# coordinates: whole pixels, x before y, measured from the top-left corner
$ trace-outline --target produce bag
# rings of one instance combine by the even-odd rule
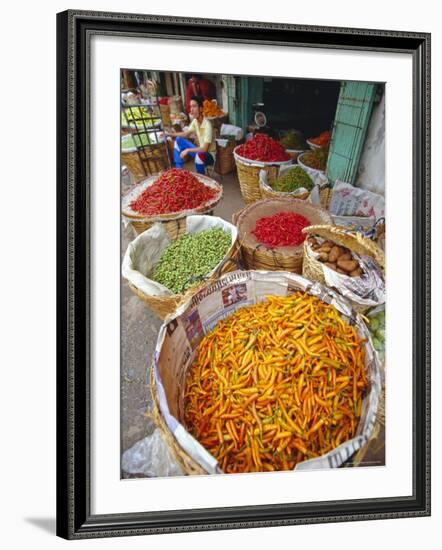
[[[131,448],[125,451],[122,456],[122,469],[129,474],[142,474],[148,477],[166,477],[183,475],[183,471],[180,466],[174,459],[163,439],[159,430],[155,429],[153,433],[134,444]]]
[[[338,216],[348,216],[367,217],[377,219],[385,217],[385,200],[383,196],[361,188],[355,187],[347,183],[337,180],[333,188],[329,209],[332,214]]]
[[[234,136],[234,137],[236,141],[240,141],[243,137],[243,132],[242,128],[233,125],[227,124],[222,124],[220,130],[220,136]]]
[[[368,330],[361,317],[352,310],[345,298],[318,283],[312,283],[300,276],[286,272],[248,271],[238,271],[224,275],[219,280],[203,287],[186,303],[182,304],[172,316],[161,327],[157,342],[152,366],[158,404],[162,418],[182,451],[186,453],[208,473],[222,473],[217,461],[183,426],[184,410],[184,393],[186,374],[193,361],[198,346],[205,334],[212,330],[219,321],[227,317],[238,309],[265,300],[268,295],[286,296],[298,291],[304,291],[335,307],[343,319],[355,326],[359,336],[365,340],[365,365],[370,387],[362,402],[361,413],[355,436],[324,455],[297,464],[294,470],[308,470],[338,467],[358,450],[363,447],[370,437],[375,423],[379,397],[381,389],[379,360],[371,344]]]
[[[155,223],[151,228],[145,231],[129,244],[124,257],[122,267],[122,276],[147,296],[168,296],[173,294],[167,287],[149,278],[171,240],[163,224]],[[237,237],[237,230],[235,226],[224,220],[214,216],[196,215],[187,217],[186,222],[186,233],[195,234],[207,229],[220,228],[227,232],[231,238],[231,246],[226,255],[230,253],[235,244]],[[205,276],[210,277],[220,266],[221,262]]]

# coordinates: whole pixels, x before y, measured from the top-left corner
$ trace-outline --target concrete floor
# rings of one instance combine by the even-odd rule
[[[149,412],[151,405],[151,398],[147,374],[147,370],[150,364],[161,321],[129,288],[126,282],[122,277],[121,294],[122,298],[121,325],[121,452],[125,451],[135,443],[153,432],[156,426],[149,417]],[[214,215],[230,221],[232,214],[245,206],[241,195],[236,173],[221,176],[215,173],[213,177],[223,186],[223,197],[214,210]],[[136,234],[130,226],[125,227],[122,223],[122,231],[121,252],[123,257],[129,243],[135,238]],[[122,193],[125,194],[133,184],[130,175],[124,175],[122,179]],[[193,162],[188,162],[184,168],[194,171]],[[129,477],[123,472],[123,477]]]

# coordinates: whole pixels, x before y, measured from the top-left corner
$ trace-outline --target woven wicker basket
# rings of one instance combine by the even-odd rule
[[[154,296],[146,294],[132,284],[128,283],[129,288],[162,320],[172,313],[183,303],[189,300],[198,290],[202,286],[206,283],[214,281],[222,274],[238,269],[240,262],[240,248],[236,243],[227,254],[214,274],[206,279],[196,283],[183,294],[173,294],[162,296]]]
[[[262,199],[259,182],[259,175],[261,170],[265,170],[267,173],[267,180],[271,183],[277,178],[280,166],[283,165],[291,164],[292,160],[281,162],[269,163],[254,161],[248,161],[237,154],[235,148],[233,152],[237,169],[238,178],[242,195],[246,204],[251,204]]]
[[[338,245],[343,246],[360,255],[366,255],[371,256],[384,272],[385,264],[385,257],[383,251],[372,240],[365,238],[360,232],[349,232],[347,228],[336,226],[318,225],[320,226],[311,226],[303,230],[304,233],[318,235],[326,239],[334,242]],[[313,257],[314,255],[306,239],[304,242],[304,253],[302,274],[305,278],[325,284],[327,284],[324,275],[323,264]],[[352,306],[357,312],[364,313],[370,306],[359,304],[354,301],[350,300]]]
[[[279,199],[266,199],[254,203],[233,216],[233,223],[238,227],[238,240],[240,244],[243,261],[247,269],[279,271],[290,271],[300,274],[302,270],[303,256],[303,245],[295,246],[279,247],[273,249],[259,243],[251,233],[258,219],[265,216],[269,216],[277,213],[290,211],[304,216],[313,223],[323,223],[332,224],[331,216],[324,210],[303,200],[295,199]]]
[[[173,435],[167,426],[160,411],[159,405],[158,392],[153,371],[151,368],[150,373],[150,387],[152,398],[152,418],[160,432],[163,439],[167,447],[182,469],[187,475],[194,475],[203,474],[207,475],[207,472],[189,455],[182,449]]]
[[[173,457],[181,467],[184,473],[188,475],[206,475],[210,472],[206,470],[197,462],[180,445],[167,425],[160,407],[160,402],[157,381],[154,372],[154,366],[149,370],[150,384],[150,388],[152,396],[152,416],[168,449]],[[169,393],[165,386],[168,382],[163,377],[162,373],[171,378],[171,373],[176,384],[183,384],[187,374],[181,370],[185,367],[178,368],[174,368],[180,364],[177,359],[177,365],[173,365],[171,370],[169,361],[165,357],[161,362],[161,351],[156,365],[158,376],[162,381],[164,390],[163,397],[165,396],[168,402],[169,413],[187,430],[186,424],[183,420],[185,405],[176,394],[182,395],[184,388],[180,385]],[[372,347],[369,341],[366,345]],[[379,406],[379,408],[382,404],[382,397]],[[384,423],[380,419],[379,424]],[[175,323],[171,319],[170,323]],[[378,424],[378,414],[376,420]],[[376,436],[374,432],[372,437]],[[170,350],[172,346],[168,346]]]
[[[174,239],[180,236],[186,232],[186,217],[181,218],[175,219],[161,222],[171,239]],[[136,234],[140,234],[150,228],[156,222],[132,221],[131,220],[130,225],[134,229]]]
[[[296,162],[299,155],[305,152],[305,150],[304,149],[300,150],[294,149],[286,149],[286,151],[290,156],[292,160],[293,163],[297,163]]]
[[[158,176],[157,174],[148,178],[144,176],[143,180],[138,182],[138,185],[132,189],[123,197],[122,204],[122,213],[134,229],[137,235],[148,229],[156,222],[160,222],[165,224],[164,226],[171,238],[175,238],[185,232],[186,224],[185,220],[186,216],[194,214],[211,214],[222,197],[223,190],[221,185],[213,179],[203,175],[197,175],[198,179],[203,183],[217,190],[217,194],[215,198],[208,202],[190,211],[179,213],[164,214],[152,217],[146,217],[131,210],[130,203],[148,186],[154,183]]]
[[[321,207],[327,210],[329,209],[332,193],[332,189],[330,186],[326,186],[321,189],[319,195],[320,193],[320,201]]]
[[[225,147],[220,146],[217,142],[216,149],[216,153],[215,170],[218,174],[223,175],[233,172],[235,169],[235,160],[233,155],[233,151],[236,146],[236,142],[230,139]]]
[[[133,176],[135,181],[137,183],[144,179],[152,173],[158,173],[169,168],[169,162],[166,147],[162,144],[155,144],[143,148],[142,156],[146,158],[146,162],[144,164],[139,154],[137,151],[129,152],[122,152],[121,159],[123,164],[125,164]]]
[[[159,104],[160,112],[164,128],[165,127],[170,127],[172,123],[171,122],[171,118],[170,113],[171,113],[169,104],[167,105]]]
[[[170,114],[174,114],[174,115],[182,113],[184,109],[183,104],[183,102],[181,96],[177,95],[169,98],[169,108]]]
[[[316,225],[312,225],[302,231],[307,234],[314,234],[334,242],[338,245],[343,246],[360,255],[367,255],[372,257],[379,265],[383,270],[385,266],[385,259],[383,251],[372,241],[366,238],[360,233],[349,232],[348,229],[340,226]],[[326,284],[323,269],[323,264],[314,258],[313,253],[306,239],[304,242],[304,249],[303,276],[311,280]]]
[[[143,167],[143,165],[137,152],[133,152],[127,153],[122,153],[121,158],[121,162],[126,165],[128,169],[131,173],[134,178],[135,182],[138,182],[147,177],[147,175]]]

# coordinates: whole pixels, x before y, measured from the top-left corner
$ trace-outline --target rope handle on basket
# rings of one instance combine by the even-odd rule
[[[243,211],[245,209],[242,209],[238,211],[233,213],[232,216],[232,222],[236,227],[238,219],[240,215]]]
[[[184,294],[187,289],[188,289],[188,285],[190,286],[195,282],[199,281],[204,282],[202,281],[206,280],[206,276],[202,275],[192,275],[185,281],[181,289],[180,294]]]
[[[238,270],[241,269],[241,263],[237,259],[230,257],[229,257],[222,260],[219,265],[216,269],[214,273],[215,276],[218,277],[222,274],[222,269],[230,262],[235,265]]]

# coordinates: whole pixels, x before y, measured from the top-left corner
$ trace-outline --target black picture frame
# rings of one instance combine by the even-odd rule
[[[413,517],[430,515],[430,35],[426,33],[323,27],[241,21],[231,21],[69,10],[57,15],[57,416],[57,535],[69,539],[119,536],[332,522]],[[90,295],[89,283],[90,239],[89,111],[88,100],[89,42],[94,34],[233,42],[383,52],[412,54],[413,63],[413,376],[413,496],[370,499],[167,511],[92,515],[90,508]]]

